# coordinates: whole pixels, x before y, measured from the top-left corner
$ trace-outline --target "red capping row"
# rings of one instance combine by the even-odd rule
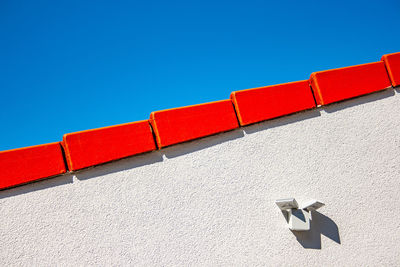
[[[274,118],[300,111],[310,109],[316,107],[314,99],[308,80],[301,81],[269,86],[237,91],[231,93],[231,99],[234,104],[241,127],[242,126]]]
[[[341,68],[317,72],[312,73],[310,79],[310,83],[313,90],[318,105],[324,105],[343,100],[385,89],[391,86],[389,78],[386,71],[384,63],[381,61],[379,62],[369,63],[365,64]]]
[[[150,116],[150,121],[156,136],[156,140],[159,147],[160,148],[179,143],[218,133],[231,130],[239,127],[239,126],[233,105],[229,99],[220,101],[196,105],[160,111],[152,112]]]
[[[156,149],[154,140],[149,121],[141,121],[101,128],[72,133],[65,134],[63,138],[63,145],[69,170],[73,171],[87,167],[130,156],[154,150]]]
[[[396,53],[389,54],[382,56],[382,61],[384,62],[389,76],[393,87],[399,86],[400,84],[400,52]]]
[[[3,189],[45,178],[65,173],[67,171],[64,160],[60,142],[52,143],[28,147],[4,151],[0,151],[0,189]]]

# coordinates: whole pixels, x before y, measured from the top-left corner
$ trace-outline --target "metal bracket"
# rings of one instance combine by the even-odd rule
[[[324,206],[324,203],[316,200],[312,200],[307,202],[299,209],[297,201],[293,198],[288,198],[286,199],[279,199],[275,201],[277,205],[286,216],[289,228],[294,231],[306,231],[310,230],[310,220],[312,220],[311,213],[316,210]]]

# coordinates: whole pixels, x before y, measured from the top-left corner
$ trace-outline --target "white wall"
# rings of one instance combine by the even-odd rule
[[[400,261],[400,163],[400,92],[388,90],[327,107],[257,124],[230,132],[96,167],[76,173],[0,192],[0,265],[143,265],[397,265]],[[287,229],[285,219],[274,203],[277,198],[295,197],[300,201],[315,197],[327,204],[313,215],[312,231],[297,235]]]

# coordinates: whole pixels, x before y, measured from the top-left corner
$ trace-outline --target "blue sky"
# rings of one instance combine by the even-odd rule
[[[400,51],[400,1],[393,1],[273,1],[48,1],[2,1],[0,3],[0,87],[1,93],[0,118],[1,122],[0,141],[0,150],[60,141],[65,133],[146,119],[152,111],[219,100],[229,99],[230,91],[307,79],[311,72],[321,70],[378,61],[383,54]]]

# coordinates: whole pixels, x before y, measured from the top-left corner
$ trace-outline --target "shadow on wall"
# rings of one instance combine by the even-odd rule
[[[327,237],[338,244],[341,244],[338,226],[336,224],[333,220],[326,216],[316,211],[312,211],[311,227],[309,231],[299,232],[301,231],[291,231],[296,237],[297,241],[305,248],[310,249],[321,249],[321,234]]]
[[[194,152],[198,151],[226,142],[240,138],[244,136],[243,130],[240,128],[227,132],[221,133],[211,136],[187,142],[162,149],[163,154],[168,158],[173,158]]]
[[[323,106],[323,111],[324,109],[327,113],[331,113],[356,106],[383,99],[390,97],[395,95],[394,89],[391,87],[388,89],[361,96],[351,99],[338,102],[325,106]]]
[[[113,161],[85,169],[80,170],[74,173],[74,174],[78,180],[85,180],[108,174],[119,172],[139,167],[152,164],[163,161],[162,154],[158,151],[153,151],[147,153]]]
[[[50,177],[45,179],[20,186],[13,188],[2,190],[0,192],[0,199],[15,196],[32,192],[45,189],[62,185],[71,184],[73,183],[73,175],[71,174],[65,174],[60,176],[54,177]]]
[[[282,126],[301,121],[321,116],[320,112],[316,109],[310,109],[312,110],[308,110],[293,114],[285,116],[270,120],[265,121],[244,127],[244,131],[246,134],[250,134],[265,130],[274,128]]]

